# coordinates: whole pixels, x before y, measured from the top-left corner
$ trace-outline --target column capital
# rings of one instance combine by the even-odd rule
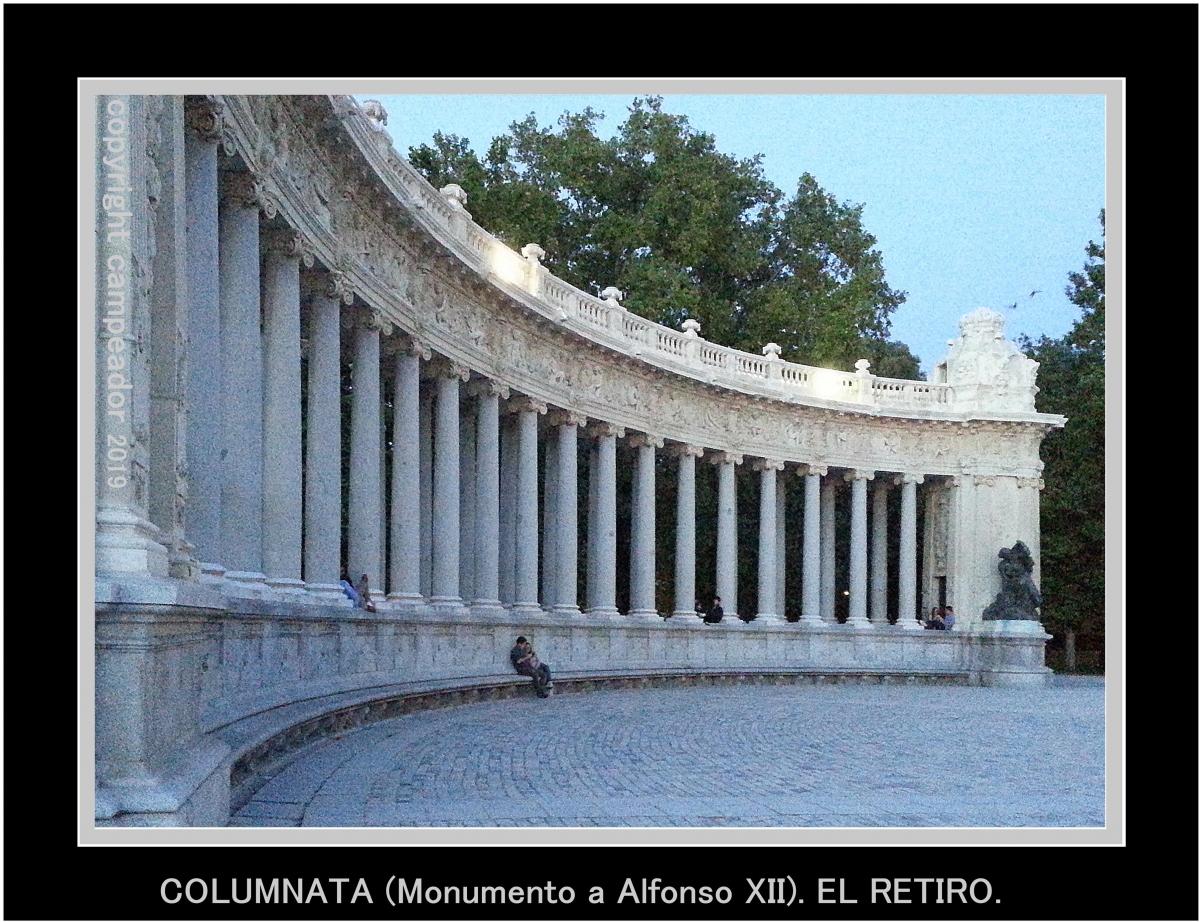
[[[919,484],[924,482],[924,476],[920,474],[906,473],[897,474],[893,479],[893,483],[897,485],[910,484]]]
[[[471,396],[482,397],[495,397],[507,399],[510,393],[509,386],[497,380],[488,378],[480,378],[468,383],[467,393]]]
[[[345,273],[339,270],[328,270],[328,281],[324,291],[327,296],[336,300],[340,300],[347,306],[353,304],[355,296],[354,289]]]
[[[857,469],[848,470],[844,475],[844,479],[848,482],[859,481],[869,481],[875,479],[875,472],[870,470]]]
[[[528,395],[518,394],[509,398],[506,410],[511,413],[532,412],[542,415],[547,414],[548,408],[546,403]]]
[[[201,139],[214,143],[222,142],[224,127],[224,105],[212,96],[187,97],[186,110],[187,124]]]
[[[802,475],[823,476],[827,476],[829,469],[827,465],[815,464],[800,464],[797,469],[798,474]]]
[[[582,427],[587,425],[588,419],[585,415],[573,410],[559,408],[548,412],[547,417],[547,424],[554,427],[563,426],[571,426]]]
[[[269,220],[275,218],[278,212],[276,197],[268,182],[249,172],[235,172],[227,171],[222,173],[219,191],[221,198],[230,200],[246,208],[256,207],[264,213]]]
[[[401,348],[406,354],[414,356],[421,360],[428,361],[432,358],[432,349],[425,341],[415,334],[409,333],[401,335],[402,344]]]
[[[686,443],[674,443],[666,447],[665,453],[669,456],[674,457],[689,457],[699,458],[703,456],[705,451],[703,446]]]
[[[289,228],[284,229],[266,229],[260,232],[260,247],[264,254],[274,253],[292,259],[301,260],[306,267],[311,268],[315,263],[314,251],[302,234]]]
[[[624,427],[611,423],[603,421],[593,420],[588,424],[586,435],[590,437],[600,438],[604,437],[625,438],[625,431]]]
[[[756,459],[750,463],[752,469],[759,472],[768,470],[783,471],[785,464],[783,460],[761,459]]]
[[[728,464],[739,465],[743,463],[743,456],[741,453],[729,451],[717,451],[705,457],[710,463],[719,464]]]
[[[357,310],[342,313],[340,321],[341,327],[344,332],[351,332],[355,330],[368,330],[390,335],[393,328],[390,319],[377,310],[361,308]]]
[[[646,433],[636,432],[628,435],[626,439],[628,446],[634,448],[648,446],[656,449],[664,447],[664,438]]]
[[[458,379],[465,383],[469,380],[471,371],[468,366],[443,356],[437,356],[429,362],[428,367],[429,378],[447,378]]]

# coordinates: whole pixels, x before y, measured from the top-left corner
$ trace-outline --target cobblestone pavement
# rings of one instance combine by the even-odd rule
[[[521,698],[414,713],[321,742],[269,780],[231,821],[234,826],[714,826],[895,827],[1104,826],[1104,687],[1094,682],[1040,690],[904,686],[755,686],[602,691],[543,699]]]

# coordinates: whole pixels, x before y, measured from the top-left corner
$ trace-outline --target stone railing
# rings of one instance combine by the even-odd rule
[[[534,259],[525,259],[473,221],[458,199],[435,190],[415,168],[392,148],[389,140],[349,97],[332,97],[346,132],[387,188],[413,213],[414,221],[460,259],[531,310],[613,350],[700,381],[774,399],[879,414],[961,417],[968,415],[1023,417],[1034,414],[1033,388],[1013,388],[1001,406],[992,400],[984,407],[950,385],[878,377],[867,372],[865,363],[857,373],[792,363],[773,356],[766,358],[723,346],[663,326],[629,312],[614,298],[599,299],[553,276]]]

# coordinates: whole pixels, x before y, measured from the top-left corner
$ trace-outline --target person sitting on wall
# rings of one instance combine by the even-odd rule
[[[519,636],[510,654],[510,659],[517,673],[531,677],[535,692],[540,699],[549,697],[548,690],[553,688],[550,671],[548,666],[540,662],[527,639],[523,636]]]
[[[345,596],[351,601],[354,607],[360,607],[360,597],[353,585],[349,581],[347,572],[343,570],[339,583]]]
[[[935,608],[932,613],[930,619],[925,625],[926,629],[945,631],[946,628],[940,608]]]
[[[700,599],[695,600],[694,610],[698,617],[703,620],[706,614],[702,603]]]
[[[355,588],[360,599],[355,605],[369,612],[376,612],[377,610],[370,600],[370,591],[368,575],[364,572]]]
[[[944,613],[944,624],[945,630],[952,630],[955,623],[955,618],[953,606],[947,606],[943,609]]]
[[[724,614],[721,604],[721,598],[717,595],[714,599],[712,607],[704,618],[704,624],[710,624],[720,623]]]

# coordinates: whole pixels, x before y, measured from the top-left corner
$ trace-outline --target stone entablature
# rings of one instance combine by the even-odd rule
[[[976,313],[949,358],[949,384],[928,384],[781,362],[773,350],[761,357],[705,342],[694,329],[675,331],[633,315],[609,292],[603,301],[559,281],[540,265],[533,245],[518,255],[471,221],[459,195],[435,191],[393,148],[376,124],[347,97],[221,97],[226,150],[237,151],[256,175],[255,194],[301,235],[301,247],[329,267],[333,287],[345,298],[357,297],[447,358],[547,403],[668,439],[800,463],[949,475],[971,472],[1028,478],[1040,476],[1037,448],[1047,428],[1062,425],[1062,417],[1033,412],[1035,366],[1009,344],[1002,362],[985,326],[1004,323]]]

